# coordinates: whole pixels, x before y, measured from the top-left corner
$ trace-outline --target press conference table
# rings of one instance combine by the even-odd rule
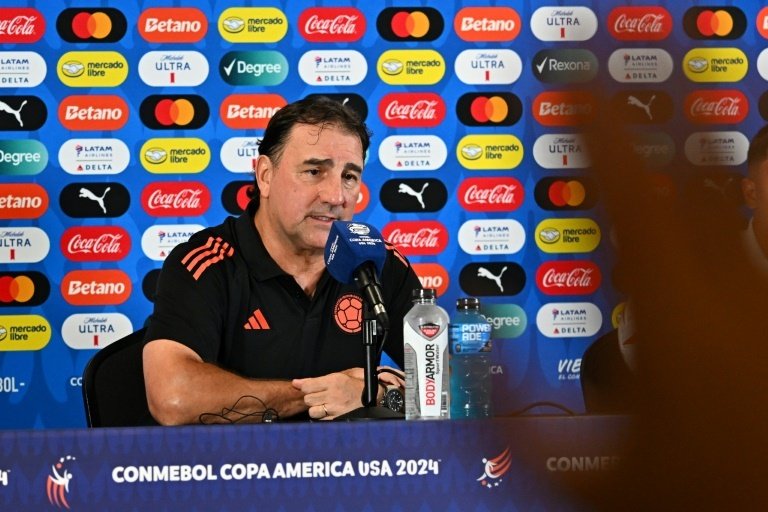
[[[387,420],[348,422],[284,423],[246,425],[10,431],[0,431],[0,510],[19,511],[61,510],[82,511],[229,511],[258,510],[279,511],[344,511],[379,510],[426,511],[580,510],[575,499],[562,490],[563,480],[599,477],[616,468],[625,440],[629,419],[618,416],[531,416],[487,420],[421,421]]]

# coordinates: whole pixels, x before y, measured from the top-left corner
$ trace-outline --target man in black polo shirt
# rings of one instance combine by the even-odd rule
[[[355,319],[363,301],[355,286],[338,283],[326,271],[323,252],[333,220],[351,220],[359,193],[364,157],[369,145],[369,131],[351,110],[328,98],[314,98],[287,105],[273,116],[263,136],[255,173],[255,189],[246,212],[238,218],[227,218],[221,225],[203,230],[173,250],[162,266],[153,315],[149,323],[143,357],[148,401],[153,416],[162,424],[186,424],[201,421],[201,415],[220,415],[230,421],[257,420],[266,408],[274,409],[281,418],[305,414],[314,419],[332,419],[361,406],[364,354],[360,323]],[[383,294],[392,325],[383,350],[399,365],[403,363],[402,318],[411,306],[410,294],[421,285],[406,259],[390,247],[381,277]],[[401,384],[393,374],[382,373],[380,381]]]

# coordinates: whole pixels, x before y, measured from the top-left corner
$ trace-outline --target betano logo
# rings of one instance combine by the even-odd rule
[[[47,68],[45,60],[38,54],[34,52],[18,51],[0,52],[0,88],[26,88],[35,87],[42,83],[47,73]]]
[[[149,172],[154,174],[199,173],[206,169],[210,162],[210,149],[204,141],[198,138],[153,138],[144,143],[140,151],[142,166]]]
[[[113,43],[119,41],[125,35],[127,28],[127,22],[124,14],[117,9],[106,7],[98,8],[69,8],[62,11],[57,18],[56,27],[60,37],[67,42],[80,43]]]
[[[8,176],[35,175],[40,173],[46,166],[48,162],[48,152],[44,145],[38,140],[26,139],[19,140],[0,140],[0,176]]]
[[[446,69],[446,64],[441,54],[434,50],[388,50],[381,54],[377,62],[377,68],[380,79],[389,85],[431,85],[440,81],[444,76]]]
[[[207,17],[200,9],[188,7],[155,7],[144,10],[139,17],[138,24],[138,29],[142,38],[151,43],[195,43],[201,40],[206,34],[208,27]]]
[[[58,112],[59,121],[66,129],[74,131],[113,131],[118,130],[124,126],[128,119],[129,111],[128,106],[122,97],[115,95],[73,95],[63,99],[59,105]]]
[[[595,13],[587,7],[579,6],[549,6],[538,8],[531,17],[530,25],[534,36],[541,41],[563,42],[570,41],[584,41],[593,37],[597,30],[598,22]]]
[[[462,138],[457,145],[456,152],[457,158],[460,164],[467,169],[480,170],[502,169],[509,170],[516,168],[521,163],[524,153],[522,142],[515,135],[503,135],[469,135]]]
[[[597,101],[591,93],[586,91],[545,91],[536,96],[532,104],[532,112],[536,121],[545,126],[575,126],[587,124],[593,121],[597,114]]]
[[[44,274],[34,271],[26,271],[24,272],[4,272],[0,273],[0,307],[8,307],[19,306],[30,307],[40,305],[46,301],[50,293],[50,283]]]
[[[52,332],[50,324],[44,317],[37,315],[9,315],[7,316],[0,316],[0,352],[21,351],[35,351],[43,349],[51,340]]]
[[[73,349],[78,350],[100,349],[133,332],[133,325],[128,317],[119,313],[88,313],[86,314],[73,314],[66,318],[61,327],[61,335],[66,345]]]
[[[299,17],[298,27],[302,36],[305,40],[315,43],[327,43],[354,42],[362,38],[366,31],[366,20],[364,15],[359,9],[352,7],[312,7],[302,11]]]
[[[127,300],[131,293],[132,281],[124,271],[111,269],[109,270],[75,270],[68,273],[63,278],[60,289],[62,296],[67,303],[78,306],[103,305],[116,305],[121,304]]]
[[[438,297],[444,294],[447,290],[450,283],[450,278],[448,272],[442,265],[435,263],[413,263],[412,267],[418,278],[423,288],[428,288],[435,289]]]
[[[583,134],[546,134],[538,137],[533,146],[533,155],[537,164],[546,169],[585,168],[591,166],[591,160],[587,148],[586,140]]]
[[[288,28],[288,20],[286,16],[281,10],[271,7],[232,7],[224,10],[219,17],[218,22],[219,33],[225,41],[236,43],[273,43],[282,40],[286,35]]]
[[[705,7],[690,7],[683,16],[683,27],[687,35],[693,39],[704,40],[728,40],[737,39],[743,35],[746,29],[747,21],[744,12],[733,6],[722,6],[718,7],[709,6]]]
[[[497,49],[493,48],[480,50],[471,49],[462,51],[457,57],[454,63],[454,73],[464,84],[477,85],[510,84],[518,80],[522,72],[522,61],[517,53],[508,49]]]
[[[149,128],[158,130],[165,129],[196,129],[202,127],[207,121],[209,117],[209,108],[207,102],[199,95],[150,95],[141,102],[139,113],[143,124]]]
[[[748,70],[749,62],[744,52],[738,48],[696,48],[687,52],[683,58],[683,71],[688,79],[695,82],[737,82],[743,79]]]
[[[749,142],[745,135],[737,131],[716,131],[714,132],[695,132],[689,135],[685,142],[684,151],[689,162],[698,166],[738,166],[746,162]]]
[[[382,38],[388,41],[418,41],[423,42],[436,40],[444,31],[444,21],[439,11],[431,7],[419,7],[415,8],[403,7],[390,7],[382,10],[377,18],[377,29]]]
[[[128,76],[129,66],[124,56],[117,52],[111,51],[85,52],[74,51],[66,53],[59,58],[57,65],[58,78],[66,85],[70,87],[115,87],[121,85]]]
[[[757,29],[762,37],[768,39],[768,7],[763,7],[757,15],[756,20]]]
[[[276,94],[234,94],[228,96],[222,101],[219,111],[220,117],[226,126],[233,129],[264,129],[273,115],[281,108],[287,104],[286,100],[281,96]]]
[[[121,139],[111,138],[92,139],[70,139],[64,142],[59,148],[58,159],[60,167],[69,174],[78,175],[106,175],[119,174],[126,169],[130,161],[130,153],[126,144]]]
[[[226,53],[221,59],[219,65],[219,73],[223,80],[231,85],[239,86],[243,85],[264,86],[280,85],[287,78],[289,66],[287,59],[278,51],[266,51],[234,51]]]
[[[141,80],[146,84],[153,87],[192,87],[200,85],[207,79],[209,72],[209,65],[207,59],[202,53],[195,51],[151,51],[144,54],[139,61],[138,69]]]
[[[14,7],[10,8],[0,8],[0,44],[13,44],[36,43],[44,34],[46,25],[44,16],[37,9],[25,7]]]
[[[36,227],[13,227],[11,228],[0,228],[0,263],[6,264],[29,263],[36,263],[45,259],[50,249],[50,241],[45,231]]]
[[[535,230],[535,238],[537,246],[546,253],[585,253],[594,251],[599,245],[601,238],[600,228],[594,220],[586,218],[575,218],[561,219],[549,218],[539,223]]]
[[[350,86],[359,84],[367,76],[368,68],[367,60],[360,52],[353,50],[312,50],[303,54],[299,60],[298,69],[301,79],[310,86]]]
[[[509,7],[463,7],[454,18],[454,29],[457,35],[464,41],[477,42],[505,42],[514,40],[519,34],[521,30],[521,20],[519,14],[513,9]]]
[[[47,192],[42,186],[34,183],[15,183],[11,184],[0,184],[0,219],[35,219],[40,217],[48,210],[49,198]]]

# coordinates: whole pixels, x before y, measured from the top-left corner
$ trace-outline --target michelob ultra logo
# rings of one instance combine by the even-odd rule
[[[521,29],[521,20],[519,14],[513,9],[509,7],[464,7],[459,11],[454,19],[454,30],[462,40],[475,42],[486,41],[493,41],[502,42],[514,40],[519,34]]]
[[[551,218],[540,222],[535,229],[535,237],[537,246],[543,251],[549,253],[584,253],[594,251],[600,243],[601,235],[600,229],[596,222],[587,218],[575,218],[559,219]]]
[[[195,43],[202,39],[207,32],[208,22],[205,14],[197,8],[183,7],[156,7],[144,10],[139,17],[138,26],[139,33],[146,41],[156,43]]]
[[[195,51],[152,51],[144,54],[139,61],[138,69],[141,80],[146,84],[153,87],[183,87],[188,86],[192,87],[200,85],[207,79],[209,72],[208,61],[202,53]]]
[[[196,138],[154,138],[145,142],[140,151],[142,165],[148,172],[158,174],[191,173],[199,173],[206,169],[210,162],[210,150],[208,146],[203,140]]]
[[[548,6],[538,8],[531,17],[530,23],[532,32],[537,39],[544,41],[562,42],[567,41],[584,41],[593,37],[597,29],[598,21],[594,12],[587,7],[561,6]]]
[[[61,295],[70,305],[118,305],[126,301],[130,295],[132,285],[130,277],[124,271],[112,269],[108,270],[74,270],[65,275],[61,284]]]
[[[40,185],[33,183],[14,183],[12,184],[0,184],[0,219],[33,219],[38,218],[44,214],[48,207],[49,199],[46,190]]]
[[[47,73],[47,67],[44,59],[38,54],[34,52],[18,51],[0,52],[0,87],[5,88],[24,88],[35,87],[43,81]]]
[[[737,82],[743,79],[748,70],[748,58],[740,48],[696,48],[687,52],[683,59],[683,71],[688,79],[695,82]]]
[[[488,85],[495,84],[510,84],[516,82],[522,72],[522,61],[517,53],[508,49],[498,49],[494,48],[481,50],[471,49],[462,51],[457,57],[454,63],[454,71],[459,80],[466,84]]]
[[[129,66],[124,56],[119,53],[112,51],[86,52],[75,51],[66,53],[59,58],[57,65],[57,74],[62,83],[70,87],[116,87],[123,83],[128,76]]]
[[[0,140],[0,176],[36,175],[42,171],[46,166],[48,162],[48,153],[46,148],[40,141],[28,139],[22,139],[20,140]]]
[[[0,316],[0,351],[34,351],[43,349],[50,341],[52,334],[50,323],[44,317],[37,315],[8,315],[6,316]]]
[[[234,173],[251,173],[255,172],[257,160],[259,156],[259,150],[260,138],[256,137],[233,137],[225,141],[222,145],[220,152],[220,160],[225,169]]]
[[[281,10],[271,7],[233,7],[224,10],[219,17],[218,24],[219,32],[224,40],[234,43],[273,43],[282,40],[286,35],[288,28],[288,19]]]
[[[102,348],[133,332],[133,325],[127,316],[119,313],[91,313],[87,314],[73,314],[66,318],[61,327],[61,334],[64,341],[70,348],[78,350],[97,349]]]
[[[45,231],[36,227],[14,227],[10,228],[0,228],[0,263],[8,264],[23,263],[36,263],[43,260],[47,255],[50,249],[50,241]]]
[[[537,164],[546,169],[585,168],[590,166],[591,162],[585,137],[581,134],[546,134],[537,138],[533,147],[533,155]]]
[[[440,81],[444,77],[446,67],[445,62],[441,54],[433,50],[388,50],[381,54],[377,62],[377,68],[380,79],[389,85],[431,85]]]
[[[462,138],[457,145],[456,154],[461,165],[466,168],[475,170],[498,169],[503,169],[507,170],[516,168],[522,161],[524,152],[522,142],[514,135],[500,135],[469,135]]]
[[[237,51],[229,52],[222,57],[219,66],[219,71],[223,80],[231,85],[247,85],[270,86],[281,84],[287,77],[289,65],[287,60],[280,52],[268,50],[270,51]]]

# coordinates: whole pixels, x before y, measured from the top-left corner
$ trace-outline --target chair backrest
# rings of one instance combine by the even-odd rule
[[[88,427],[112,427],[157,425],[149,411],[146,398],[142,359],[143,338],[146,329],[142,328],[108,345],[97,352],[86,365],[83,376],[83,397]]]

